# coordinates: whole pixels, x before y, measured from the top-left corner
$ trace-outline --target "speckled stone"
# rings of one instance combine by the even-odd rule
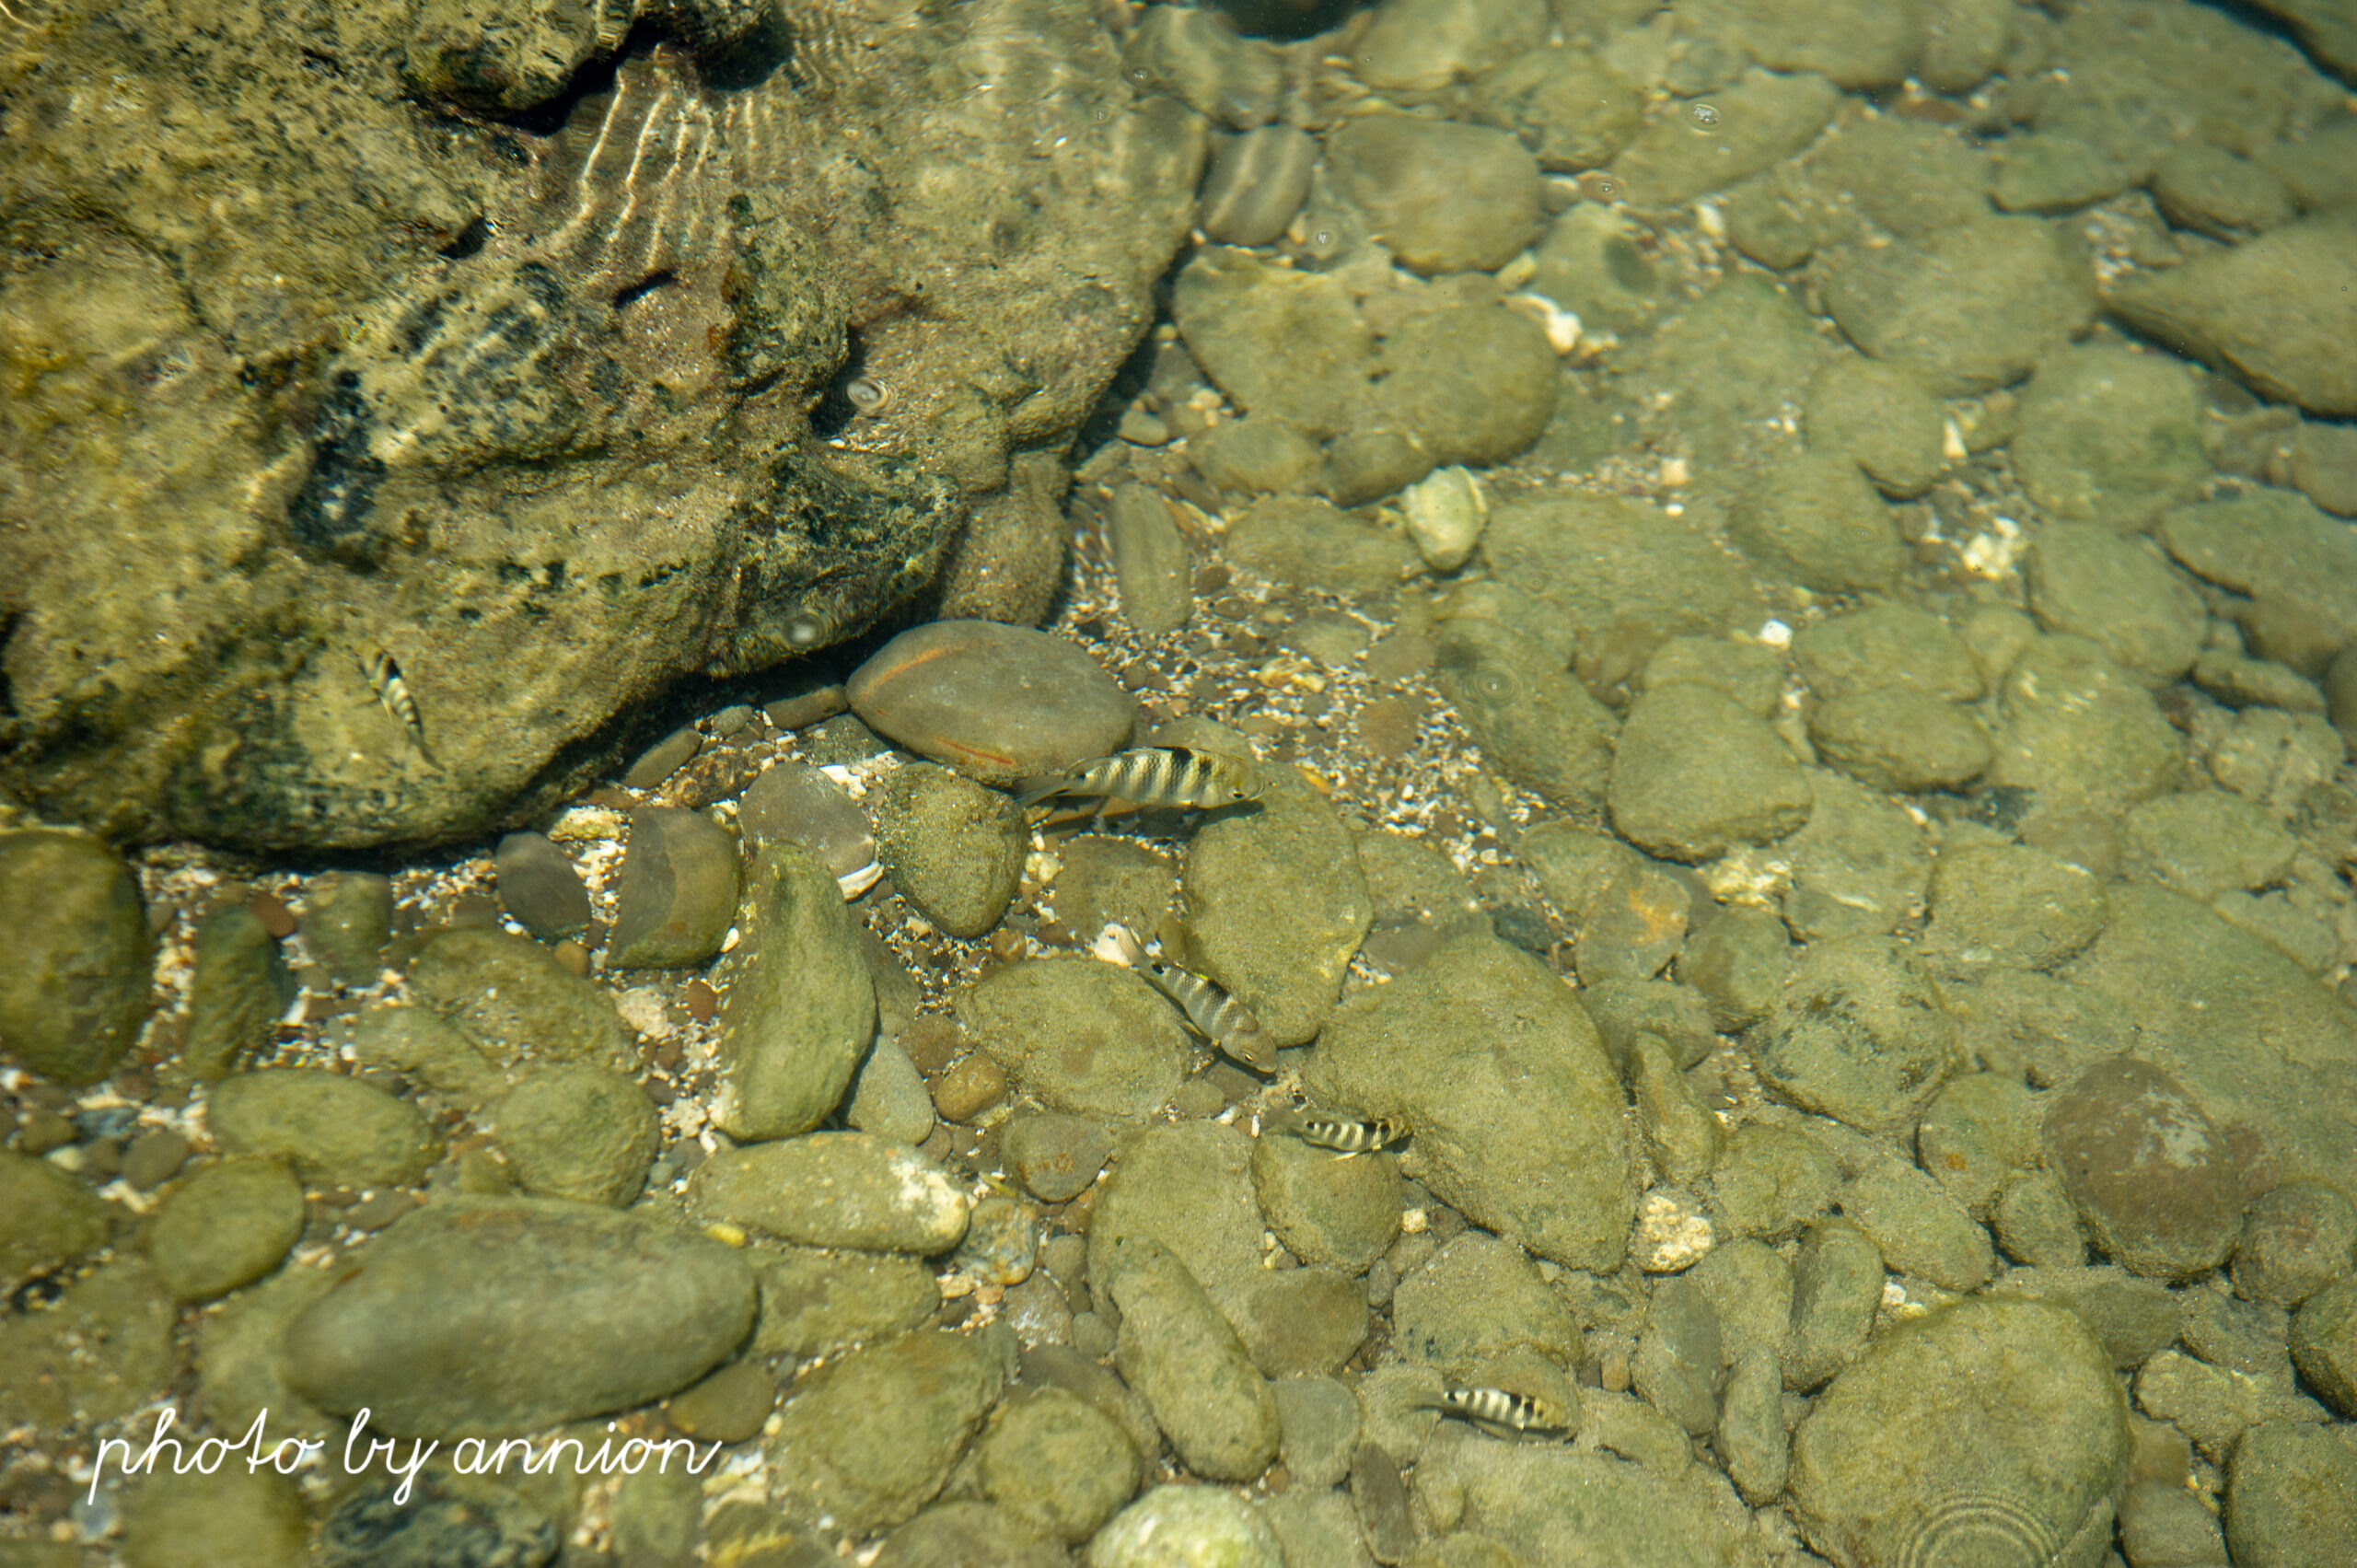
[[[958,1184],[923,1155],[865,1133],[846,1132],[817,1133],[726,1151],[700,1167],[691,1186],[691,1206],[703,1217],[746,1225],[800,1245],[933,1255],[953,1249],[966,1234],[970,1203]]]
[[[64,1084],[83,1085],[103,1078],[129,1047],[149,1008],[152,942],[136,885],[122,859],[94,839],[73,833],[38,830],[0,834],[0,906],[18,912],[10,939],[0,951],[0,1038],[10,1059],[29,1071]]]
[[[2164,1279],[2190,1279],[2223,1262],[2238,1237],[2243,1214],[2237,1165],[2226,1137],[2190,1092],[2156,1066],[2121,1056],[2096,1064],[2054,1098],[2045,1118],[2044,1137],[2050,1159],[2098,1248],[2134,1272]]]
[[[997,924],[1016,893],[1030,841],[1022,815],[1007,798],[939,766],[914,762],[895,772],[885,784],[876,807],[878,856],[894,884],[930,922],[954,937],[971,938],[985,935]]]

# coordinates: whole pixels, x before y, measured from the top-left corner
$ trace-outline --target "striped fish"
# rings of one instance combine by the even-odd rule
[[[1248,1008],[1214,982],[1145,952],[1138,938],[1126,927],[1115,922],[1105,926],[1097,947],[1098,956],[1131,969],[1178,1008],[1190,1028],[1235,1060],[1264,1074],[1275,1071],[1275,1046]]]
[[[1340,1114],[1283,1109],[1266,1115],[1262,1121],[1263,1132],[1289,1133],[1316,1147],[1333,1149],[1346,1156],[1385,1150],[1406,1139],[1410,1131],[1404,1122],[1387,1117],[1364,1118]]]
[[[1055,797],[1095,796],[1127,800],[1141,806],[1180,806],[1211,808],[1257,801],[1266,787],[1250,762],[1232,756],[1185,747],[1149,747],[1128,750],[1078,765],[1061,773],[1027,780],[1017,799],[1024,807]]]
[[[1449,1388],[1438,1401],[1422,1406],[1464,1419],[1480,1428],[1497,1434],[1560,1434],[1568,1424],[1564,1414],[1552,1401],[1535,1396],[1493,1388],[1477,1387]]]
[[[430,761],[432,758],[427,749],[416,702],[408,688],[400,668],[390,654],[381,649],[360,660],[361,668],[378,703],[400,723],[422,757]]]

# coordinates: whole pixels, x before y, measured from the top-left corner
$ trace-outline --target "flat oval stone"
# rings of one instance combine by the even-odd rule
[[[292,1321],[283,1340],[282,1372],[293,1388],[323,1409],[344,1414],[369,1408],[372,1427],[400,1436],[509,1435],[637,1406],[692,1384],[742,1341],[752,1321],[756,1295],[750,1268],[724,1245],[628,1214],[553,1199],[443,1199],[400,1223],[350,1262],[337,1285]]]
[[[534,935],[551,941],[586,930],[593,914],[587,891],[570,856],[543,834],[523,830],[503,836],[494,854],[496,887],[505,909]]]
[[[214,1135],[226,1154],[285,1156],[305,1179],[321,1186],[361,1190],[413,1185],[441,1151],[441,1143],[417,1108],[366,1083],[318,1069],[275,1069],[234,1074],[212,1091],[207,1118]]]
[[[1004,786],[1109,753],[1126,742],[1135,719],[1135,703],[1099,665],[1075,645],[1036,630],[978,621],[946,621],[919,626],[897,636],[853,673],[846,689],[853,711],[879,734],[986,784]]]
[[[201,1081],[217,1081],[270,1040],[272,1029],[298,989],[280,953],[278,943],[258,917],[241,903],[215,909],[198,924],[194,945],[195,971],[191,987],[190,1012],[183,1060]]]
[[[2095,1064],[2057,1098],[2045,1118],[2044,1137],[2051,1161],[2097,1247],[2132,1272],[2163,1279],[2190,1279],[2223,1262],[2239,1237],[2243,1208],[2237,1174],[2228,1140],[2189,1092],[2162,1070],[2133,1058],[2119,1057]]]
[[[966,1234],[970,1202],[954,1180],[920,1153],[860,1132],[818,1133],[726,1151],[699,1168],[690,1194],[692,1210],[702,1217],[749,1226],[800,1245],[934,1255],[954,1248]]]
[[[717,955],[737,909],[741,874],[736,840],[700,811],[654,806],[632,814],[628,847],[619,874],[615,923],[608,949],[608,964],[614,968],[681,968],[700,966]]]
[[[303,1189],[284,1162],[276,1159],[233,1159],[206,1166],[171,1193],[153,1222],[147,1250],[160,1280],[178,1300],[208,1299],[259,1279],[276,1267],[301,1235],[306,1217]]]
[[[839,878],[862,869],[876,860],[877,846],[865,813],[841,784],[809,763],[787,760],[768,768],[748,787],[739,802],[738,821],[749,855],[783,839],[798,842]]]
[[[789,1519],[858,1535],[890,1527],[911,1517],[939,1491],[1008,1380],[1012,1346],[1002,1330],[982,1335],[923,1332],[862,1348],[795,1384],[766,1450],[778,1481],[775,1505]]]

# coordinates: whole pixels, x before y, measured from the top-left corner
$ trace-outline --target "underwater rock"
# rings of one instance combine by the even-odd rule
[[[314,24],[256,12],[224,20],[144,4],[117,29],[49,28],[44,72],[10,87],[43,145],[0,175],[0,207],[28,239],[0,269],[0,314],[45,375],[22,412],[59,443],[8,442],[2,483],[42,495],[4,657],[15,722],[6,784],[44,813],[133,838],[181,835],[280,851],[463,839],[517,822],[603,773],[634,739],[615,719],[689,674],[750,671],[855,635],[935,581],[970,507],[1003,490],[1014,449],[1054,450],[1078,424],[1153,318],[1152,286],[1190,223],[1203,135],[1193,111],[1124,77],[1112,39],[1091,15],[1034,0],[1005,0],[877,30],[849,7],[799,0],[749,34],[708,6],[648,16],[623,41],[552,19],[555,63],[621,50],[575,74],[526,122],[448,117],[415,100],[516,109],[548,87],[511,55],[530,18],[348,15]],[[158,110],[125,136],[90,124],[64,83],[104,78]],[[923,82],[979,75],[1054,87],[924,102]],[[130,190],[114,173],[122,159],[199,172]],[[838,382],[847,364],[884,401],[851,400]]]

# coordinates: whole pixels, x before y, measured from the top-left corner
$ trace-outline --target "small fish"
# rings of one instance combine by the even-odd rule
[[[1462,1418],[1492,1434],[1519,1434],[1561,1433],[1568,1423],[1563,1413],[1550,1400],[1493,1388],[1477,1387],[1450,1388],[1438,1400],[1422,1406]]]
[[[1149,747],[1132,749],[1086,762],[1067,771],[1026,781],[1016,801],[1024,808],[1054,797],[1095,796],[1122,799],[1143,806],[1179,806],[1213,808],[1257,801],[1266,787],[1250,762],[1232,756],[1184,747]]]
[[[1095,949],[1098,957],[1132,969],[1179,1009],[1189,1027],[1232,1058],[1263,1074],[1275,1071],[1275,1047],[1249,1009],[1214,982],[1145,952],[1139,939],[1126,927],[1114,922],[1103,928]]]
[[[1404,1122],[1387,1117],[1366,1118],[1326,1112],[1306,1112],[1287,1109],[1271,1113],[1262,1119],[1263,1132],[1289,1133],[1314,1146],[1336,1150],[1346,1156],[1380,1151],[1405,1140],[1410,1131]]]
[[[399,666],[389,653],[380,648],[372,656],[360,659],[361,668],[374,694],[386,711],[401,724],[422,757],[431,762],[416,702],[409,691]]]

